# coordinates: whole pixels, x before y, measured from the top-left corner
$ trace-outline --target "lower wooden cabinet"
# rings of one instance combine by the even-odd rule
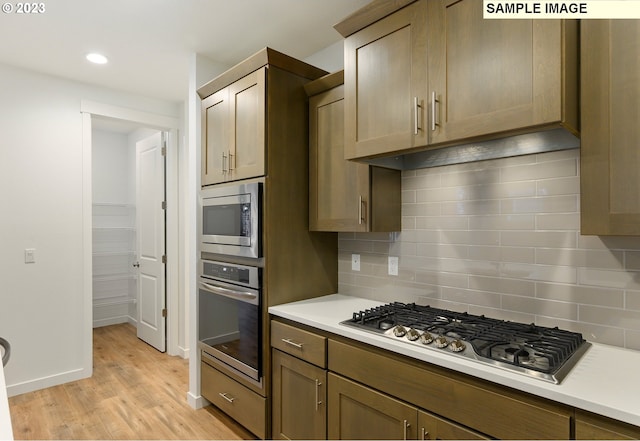
[[[326,439],[327,435],[326,407],[327,374],[325,370],[282,352],[274,349],[272,355],[272,430],[274,439]]]
[[[261,439],[266,439],[266,416],[267,408],[266,399],[252,391],[206,363],[201,362],[201,394],[209,401],[241,424]]]
[[[485,436],[460,425],[423,411],[418,411],[418,439],[423,440],[470,440],[491,439]]]
[[[492,439],[557,439],[632,439],[640,439],[640,427],[607,418],[526,393],[412,359],[287,320],[274,320],[271,327],[272,361],[272,426],[274,439]]]
[[[433,440],[437,439],[460,440],[490,439],[486,436],[415,407],[387,395],[335,374],[328,373],[328,413],[329,439],[410,439]]]
[[[640,428],[635,426],[598,415],[583,411],[577,409],[575,419],[575,439],[580,440],[623,440],[640,439]]]
[[[329,373],[328,400],[328,413],[329,439],[416,439],[417,415],[417,408],[337,375]]]

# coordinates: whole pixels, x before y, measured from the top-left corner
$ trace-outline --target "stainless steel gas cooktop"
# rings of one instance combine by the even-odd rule
[[[581,334],[559,329],[501,320],[424,306],[394,302],[374,308],[352,313],[352,318],[340,324],[354,327],[425,348],[425,350],[435,350],[470,359],[554,383],[558,385],[590,345]]]

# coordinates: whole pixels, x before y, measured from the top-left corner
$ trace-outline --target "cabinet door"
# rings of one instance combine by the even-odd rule
[[[228,167],[231,180],[243,179],[265,175],[265,152],[266,134],[265,129],[266,67],[264,67],[229,85],[229,107],[231,123],[231,135]]]
[[[339,86],[323,93],[310,97],[310,121],[309,125],[310,137],[310,207],[309,229],[313,231],[367,231],[368,215],[362,208],[368,204],[369,184],[369,165],[344,160],[344,86]]]
[[[428,46],[427,55],[429,67],[429,120],[430,144],[438,143],[562,121],[563,25],[562,20],[483,20],[483,2],[475,0],[430,0],[428,6]],[[575,86],[578,71],[572,82]]]
[[[326,439],[326,371],[282,352],[273,349],[272,356],[272,387],[273,437],[281,439]]]
[[[402,402],[339,376],[328,373],[328,439],[416,439],[417,409]]]
[[[600,235],[640,235],[640,183],[638,147],[640,140],[640,43],[640,20],[582,20],[581,25],[582,122],[581,151],[581,233]]]
[[[580,440],[619,440],[640,439],[640,427],[634,426],[630,424],[615,420],[595,414],[577,409],[575,417],[575,439]]]
[[[424,127],[424,105],[426,101],[426,0],[420,0],[408,6],[348,37],[345,41],[345,159],[365,157],[427,144],[427,139]]]
[[[228,157],[228,153],[230,148],[229,111],[228,87],[213,94],[202,101],[202,154],[201,158],[202,170],[202,185],[208,185],[223,182],[227,179]]]
[[[470,440],[491,439],[472,430],[423,411],[418,411],[418,439],[425,440]]]

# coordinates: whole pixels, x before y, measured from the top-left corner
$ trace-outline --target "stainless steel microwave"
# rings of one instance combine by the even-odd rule
[[[201,189],[201,251],[211,253],[243,257],[256,258],[261,257],[262,182],[257,182],[231,185],[217,186]]]

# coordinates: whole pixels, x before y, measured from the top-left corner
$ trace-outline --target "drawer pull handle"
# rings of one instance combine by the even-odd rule
[[[292,346],[298,349],[303,349],[303,343],[297,343],[289,339],[287,339],[283,338],[282,341],[287,344]]]
[[[227,401],[231,403],[233,403],[235,399],[236,398],[234,398],[230,396],[226,393],[219,393],[219,395]]]

